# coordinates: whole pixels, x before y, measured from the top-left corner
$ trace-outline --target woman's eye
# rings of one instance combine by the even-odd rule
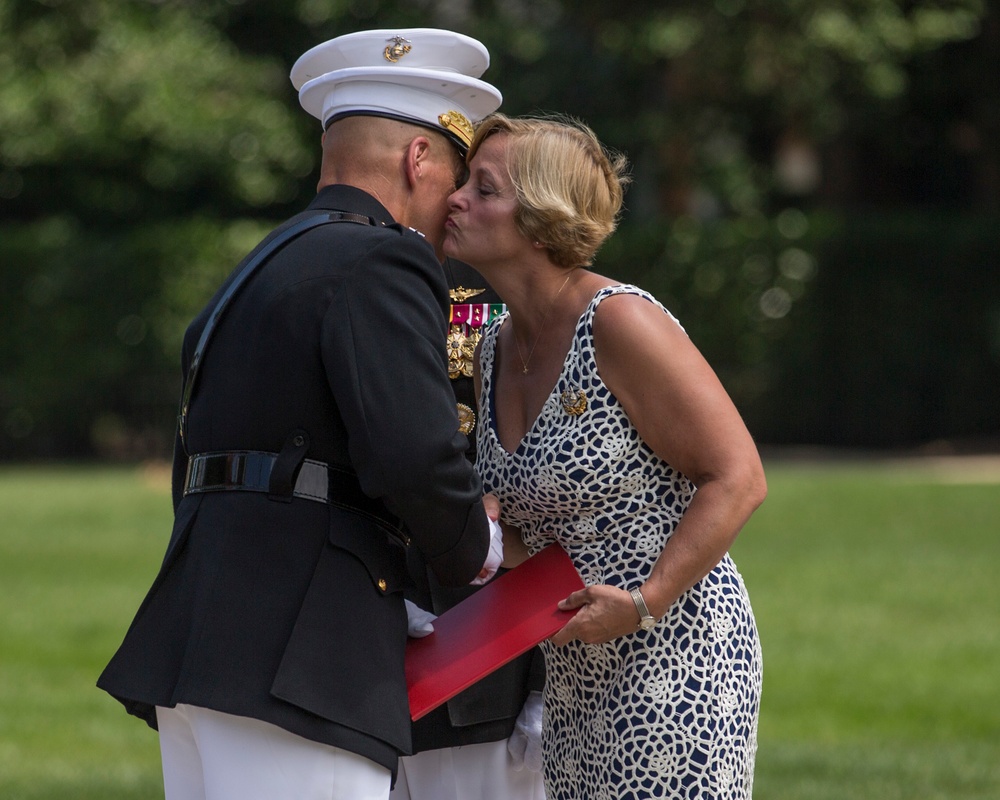
[[[491,186],[487,185],[480,185],[478,188],[479,195],[485,197],[490,195],[495,194],[495,190]]]

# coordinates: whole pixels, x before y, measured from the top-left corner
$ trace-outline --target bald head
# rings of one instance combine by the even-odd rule
[[[455,147],[444,136],[424,127],[388,118],[358,115],[344,118],[330,125],[323,137],[323,158],[320,181],[320,187],[333,183],[344,183],[368,190],[367,184],[376,179],[383,184],[400,178],[404,156],[411,143],[419,137],[426,139],[438,157],[450,158],[457,164],[460,158]]]
[[[437,247],[443,234],[443,226],[447,213],[447,198],[464,175],[465,164],[456,147],[446,136],[423,126],[382,117],[357,115],[343,118],[331,124],[323,136],[323,156],[319,187],[334,184],[346,184],[366,191],[382,203],[397,222],[419,230]]]

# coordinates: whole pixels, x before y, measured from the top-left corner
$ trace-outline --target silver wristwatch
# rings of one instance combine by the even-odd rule
[[[651,630],[656,626],[657,621],[650,613],[639,588],[634,588],[630,590],[630,594],[640,618],[638,627],[645,631]]]

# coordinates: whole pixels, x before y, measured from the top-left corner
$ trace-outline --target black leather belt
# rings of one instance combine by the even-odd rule
[[[278,458],[278,454],[262,451],[226,451],[197,454],[189,457],[183,495],[220,491],[235,491],[270,492],[271,475]],[[317,460],[303,459],[291,494],[296,497],[331,505],[368,516],[405,544],[409,541],[402,531],[402,522],[387,510],[382,503],[369,497],[362,492],[356,476],[352,473]]]

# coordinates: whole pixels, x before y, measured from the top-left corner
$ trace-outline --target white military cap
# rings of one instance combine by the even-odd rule
[[[496,88],[478,78],[489,64],[488,51],[481,43],[464,35],[437,29],[368,30],[341,36],[313,48],[297,60],[290,75],[304,109],[327,126],[339,118],[355,115],[383,116],[420,124],[448,135],[464,151],[471,142],[474,124],[498,108],[503,97]]]
[[[301,56],[292,67],[290,78],[295,89],[299,90],[306,82],[327,73],[346,68],[396,65],[408,67],[438,69],[460,73],[475,78],[481,77],[490,63],[489,52],[481,42],[466,35],[445,30],[428,28],[363,30],[343,35],[315,46]]]

